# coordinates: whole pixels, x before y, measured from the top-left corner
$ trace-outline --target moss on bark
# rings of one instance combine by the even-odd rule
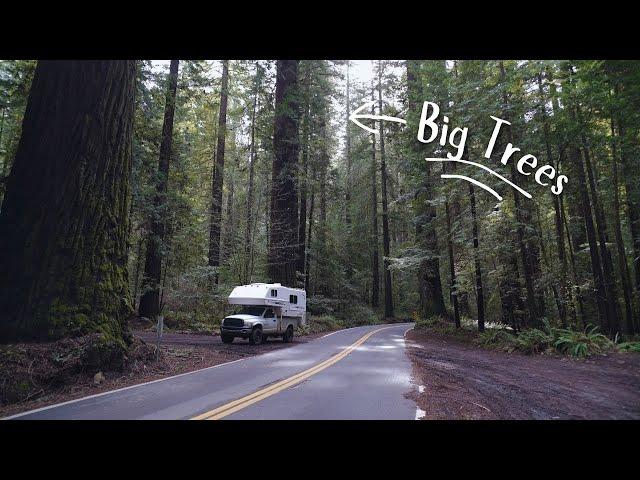
[[[135,69],[135,61],[40,61],[36,70],[23,123],[22,133],[0,217],[0,312],[0,341],[43,340],[98,333],[105,345],[113,345],[112,351],[125,350],[128,337],[126,321],[132,310],[128,287],[127,258],[127,230],[130,196],[131,154]]]

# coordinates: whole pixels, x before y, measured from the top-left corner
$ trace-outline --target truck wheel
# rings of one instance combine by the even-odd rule
[[[261,344],[263,339],[262,330],[260,327],[255,327],[252,331],[250,336],[249,337],[249,343],[252,345],[257,345]]]
[[[283,342],[285,343],[289,343],[292,341],[293,337],[293,328],[290,326],[289,326],[283,336]]]
[[[222,334],[221,337],[223,343],[226,344],[230,344],[233,342],[234,338],[234,337],[230,335],[226,335]]]

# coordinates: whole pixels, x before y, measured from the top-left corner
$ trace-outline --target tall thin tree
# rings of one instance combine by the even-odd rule
[[[215,167],[212,182],[212,197],[210,211],[210,226],[208,266],[217,269],[213,276],[213,283],[217,284],[219,280],[219,274],[218,270],[220,263],[221,235],[221,216],[224,174],[226,126],[228,95],[229,60],[222,60],[222,66],[223,68],[221,81],[220,102],[217,135],[217,144],[215,162]]]
[[[138,312],[141,317],[153,319],[160,313],[160,289],[164,241],[166,232],[167,202],[167,189],[173,138],[173,131],[179,60],[171,60],[167,85],[166,98],[157,176],[156,190],[154,200],[154,206],[151,216],[147,242],[146,255],[143,279],[143,293],[140,300]]]
[[[383,248],[384,258],[383,262],[385,285],[385,290],[384,294],[385,302],[385,317],[389,318],[394,316],[393,298],[392,281],[390,268],[390,245],[389,222],[387,186],[387,174],[385,145],[384,124],[382,120],[379,123],[380,153],[381,163],[380,165],[381,177],[382,209],[383,243]],[[378,85],[379,107],[380,115],[383,110],[382,89],[382,80],[383,68],[382,61],[378,62]]]
[[[372,307],[376,308],[379,304],[379,283],[380,279],[379,268],[379,229],[378,225],[377,174],[376,147],[376,134],[371,132],[371,219],[372,223],[371,240],[371,271],[372,279],[371,302]],[[374,101],[374,88],[372,79],[371,92],[372,101]],[[375,115],[375,107],[372,102],[371,109],[371,114]]]

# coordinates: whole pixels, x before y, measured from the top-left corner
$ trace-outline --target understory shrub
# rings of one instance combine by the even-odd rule
[[[534,328],[526,330],[519,333],[515,340],[515,347],[522,352],[529,354],[541,353],[552,347],[553,339],[551,335],[544,331]]]
[[[488,329],[478,335],[476,343],[482,346],[510,352],[517,350],[527,354],[533,354],[547,352],[555,352],[572,356],[578,358],[583,358],[595,354],[603,353],[613,348],[615,343],[603,334],[597,332],[597,327],[590,326],[583,331],[550,327],[546,322],[544,329],[533,328],[522,331],[516,335],[507,330],[501,329]],[[639,351],[640,342],[629,342],[629,345],[621,344],[617,348],[622,351]]]
[[[344,327],[343,323],[331,315],[308,315],[307,320],[307,324],[299,330],[298,335],[310,334],[336,330]]]
[[[444,318],[438,315],[431,316],[427,318],[424,318],[414,311],[412,314],[412,319],[414,320],[416,329],[423,329],[436,326],[445,322]]]
[[[636,341],[632,342],[624,342],[617,345],[617,347],[618,351],[623,352],[629,352],[640,353],[640,342]]]
[[[511,352],[516,349],[517,341],[515,335],[504,329],[488,329],[479,334],[476,340],[476,343],[484,347],[493,348],[509,352]]]
[[[597,332],[597,327],[593,326],[589,326],[583,331],[564,329],[550,329],[554,339],[553,345],[558,352],[568,354],[574,357],[582,358],[594,354],[601,353],[614,347],[614,343],[609,338],[602,334]]]

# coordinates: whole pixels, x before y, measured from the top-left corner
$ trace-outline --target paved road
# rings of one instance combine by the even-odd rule
[[[412,389],[410,379],[411,366],[405,351],[404,334],[413,324],[396,324],[389,326],[366,326],[343,330],[304,344],[169,378],[33,411],[14,417],[18,419],[189,419],[196,416],[209,417],[213,411],[225,419],[415,419],[416,404],[403,395]],[[226,411],[231,401],[235,408]],[[372,335],[362,341],[364,336],[375,331]]]

